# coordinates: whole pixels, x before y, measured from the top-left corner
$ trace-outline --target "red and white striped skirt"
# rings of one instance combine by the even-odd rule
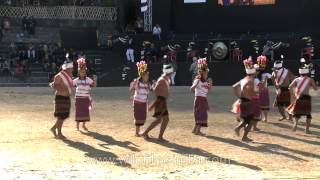
[[[208,113],[209,107],[208,102],[206,97],[196,96],[194,102],[194,113],[195,121],[196,125],[199,125],[203,127],[207,127],[208,125]]]
[[[135,100],[134,105],[134,117],[135,121],[134,121],[136,126],[143,126],[146,121],[147,115],[147,103],[137,102]]]
[[[85,122],[90,121],[90,115],[89,110],[91,105],[91,101],[90,97],[76,97],[75,105],[76,107],[75,120],[78,122]]]
[[[270,104],[269,89],[267,88],[262,89],[264,90],[260,90],[259,96],[260,100],[260,106],[261,110],[270,110]]]

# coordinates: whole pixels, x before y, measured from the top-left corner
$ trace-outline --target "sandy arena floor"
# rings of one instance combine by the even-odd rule
[[[261,132],[248,135],[254,139],[254,143],[243,143],[235,135],[233,129],[237,125],[234,115],[228,112],[232,103],[235,99],[229,87],[215,87],[209,98],[211,108],[209,116],[209,127],[203,131],[208,135],[204,137],[192,135],[191,130],[194,124],[192,107],[193,103],[193,94],[189,92],[188,87],[174,87],[169,101],[170,115],[171,120],[165,136],[169,142],[165,143],[159,142],[154,138],[150,143],[141,138],[134,137],[134,129],[131,104],[129,100],[128,88],[96,88],[93,92],[94,103],[95,107],[91,114],[92,120],[88,125],[90,132],[79,132],[75,130],[74,107],[70,118],[65,123],[64,133],[69,139],[65,141],[54,139],[49,131],[54,122],[52,113],[53,109],[53,91],[48,88],[0,88],[0,179],[98,179],[211,179],[251,179],[255,180],[264,179],[320,179],[320,92],[314,92],[313,106],[314,114],[313,125],[311,129],[313,135],[305,135],[303,131],[305,121],[302,120],[297,133],[291,132],[291,125],[289,121],[277,122],[278,114],[272,109],[269,123],[260,123]],[[158,128],[150,134],[157,138]],[[153,120],[149,117],[147,124]]]

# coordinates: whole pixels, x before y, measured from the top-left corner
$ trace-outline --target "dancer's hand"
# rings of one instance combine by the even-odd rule
[[[208,78],[208,82],[211,87],[213,85],[213,81],[212,78]]]

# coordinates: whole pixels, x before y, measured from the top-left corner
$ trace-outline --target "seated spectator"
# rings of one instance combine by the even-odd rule
[[[155,38],[156,39],[161,40],[161,36],[162,30],[159,24],[155,24],[157,25],[153,28],[153,35]]]
[[[10,65],[8,61],[9,60],[5,60],[3,64],[3,68],[2,66],[3,70],[3,74],[6,76],[10,76]]]
[[[21,77],[23,72],[23,68],[21,64],[20,63],[16,63],[15,67],[14,76],[16,78],[20,78]]]
[[[10,30],[11,26],[9,19],[4,19],[2,23],[2,27],[3,33],[8,32]]]

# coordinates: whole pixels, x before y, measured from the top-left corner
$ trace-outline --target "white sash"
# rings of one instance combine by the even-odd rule
[[[59,75],[66,86],[68,89],[70,95],[72,90],[73,84],[72,78],[66,73],[67,72],[62,71],[59,73]]]
[[[302,92],[304,92],[304,91],[307,87],[310,81],[311,80],[307,77],[303,77],[305,78],[301,79],[301,81],[297,83],[297,86],[295,95],[297,99],[301,96]]]
[[[250,79],[249,78],[245,78],[241,80],[240,83],[241,93],[243,90],[243,89],[248,83]]]
[[[282,85],[284,81],[287,76],[289,71],[287,69],[283,68],[281,70],[277,71],[276,85],[278,86]]]

